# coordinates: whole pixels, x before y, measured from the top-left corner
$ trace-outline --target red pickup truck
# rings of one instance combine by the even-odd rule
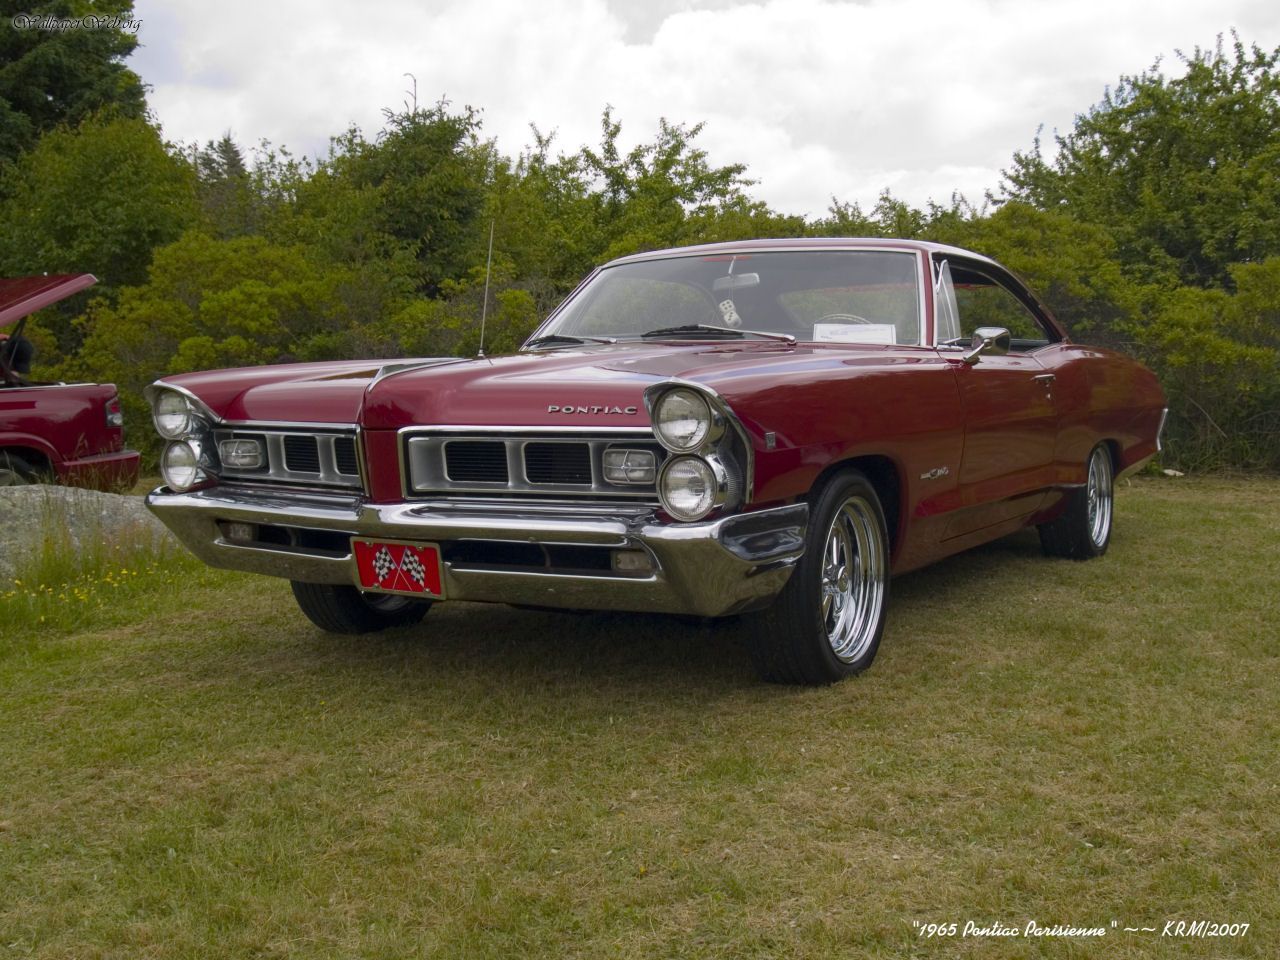
[[[96,283],[96,277],[85,274],[0,279],[0,332],[10,334],[0,342],[0,487],[52,478],[66,484],[109,490],[134,485],[138,476],[139,453],[124,448],[123,416],[114,384],[41,382],[27,380],[22,348],[25,317]]]

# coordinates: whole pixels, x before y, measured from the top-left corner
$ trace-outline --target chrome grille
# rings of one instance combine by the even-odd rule
[[[240,481],[358,489],[362,488],[354,428],[348,433],[338,433],[285,428],[241,427],[222,427],[214,430],[215,445],[227,439],[253,439],[264,445],[267,460],[263,466],[251,469],[220,468],[221,477]]]
[[[334,455],[335,463],[338,473],[358,477],[359,469],[354,437],[340,437],[334,439]]]
[[[527,442],[523,448],[525,475],[531,484],[567,484],[590,485],[592,481],[591,454],[589,443],[572,441],[558,442]]]
[[[571,496],[657,503],[656,485],[613,484],[604,480],[602,463],[605,451],[612,447],[651,450],[659,466],[667,455],[648,429],[584,432],[527,428],[470,428],[447,431],[416,431],[404,433],[402,452],[407,496],[457,495],[532,499]]]
[[[444,443],[446,473],[449,480],[456,483],[489,483],[506,484],[509,478],[506,447],[502,441],[455,440]]]
[[[307,435],[286,435],[283,439],[284,458],[286,469],[293,472],[320,473],[319,447],[316,437]]]

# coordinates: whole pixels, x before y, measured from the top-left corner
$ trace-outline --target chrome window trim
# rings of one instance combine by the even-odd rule
[[[958,261],[962,268],[981,274],[1008,294],[1021,305],[1041,331],[1048,335],[1047,342],[1033,349],[1017,352],[1017,356],[1029,356],[1047,348],[1069,342],[1069,337],[1059,335],[1054,319],[1032,290],[1018,277],[997,263],[959,255],[955,252],[939,253],[929,257],[928,268],[932,284],[936,284],[942,264]],[[968,350],[968,345],[950,345],[938,342],[935,298],[932,348],[939,351]],[[1025,296],[1019,295],[1019,289]]]
[[[918,339],[916,344],[896,344],[896,346],[931,346],[926,340],[926,298],[924,276],[927,271],[932,276],[929,266],[930,251],[903,245],[842,243],[837,241],[830,244],[816,245],[807,248],[783,244],[743,248],[739,251],[728,245],[715,255],[782,253],[892,253],[912,256],[916,259],[915,283],[917,290],[917,313]],[[566,297],[530,335],[520,348],[521,352],[528,349],[527,344],[543,335],[545,330],[553,330],[560,314],[570,305],[597,276],[607,270],[637,262],[699,258],[708,256],[708,250],[702,249],[693,252],[676,251],[659,255],[622,258],[597,267]],[[828,346],[841,344],[796,337],[796,343]],[[616,341],[621,345],[643,342],[639,336]]]

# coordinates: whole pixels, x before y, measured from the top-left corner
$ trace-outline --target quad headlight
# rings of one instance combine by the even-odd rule
[[[160,390],[153,400],[153,419],[157,430],[165,439],[176,440],[192,432],[195,426],[196,416],[187,397],[173,390]]]
[[[683,388],[674,388],[661,395],[654,406],[652,419],[656,436],[663,445],[675,452],[690,452],[708,443],[715,442],[723,432],[723,420],[714,414],[704,397],[694,390]]]
[[[207,478],[201,464],[201,449],[197,440],[178,440],[167,445],[161,457],[161,472],[167,485],[176,492],[185,492]]]
[[[716,503],[717,479],[710,463],[698,457],[687,456],[672,459],[665,466],[659,483],[659,494],[665,509],[676,519],[686,521],[697,520],[709,513]]]

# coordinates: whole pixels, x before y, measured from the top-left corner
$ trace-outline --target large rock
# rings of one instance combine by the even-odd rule
[[[145,507],[142,497],[122,495],[50,485],[32,485],[0,488],[0,585],[10,581],[35,553],[47,544],[56,549],[73,551],[78,555],[97,555],[101,545],[160,549],[173,536]]]

